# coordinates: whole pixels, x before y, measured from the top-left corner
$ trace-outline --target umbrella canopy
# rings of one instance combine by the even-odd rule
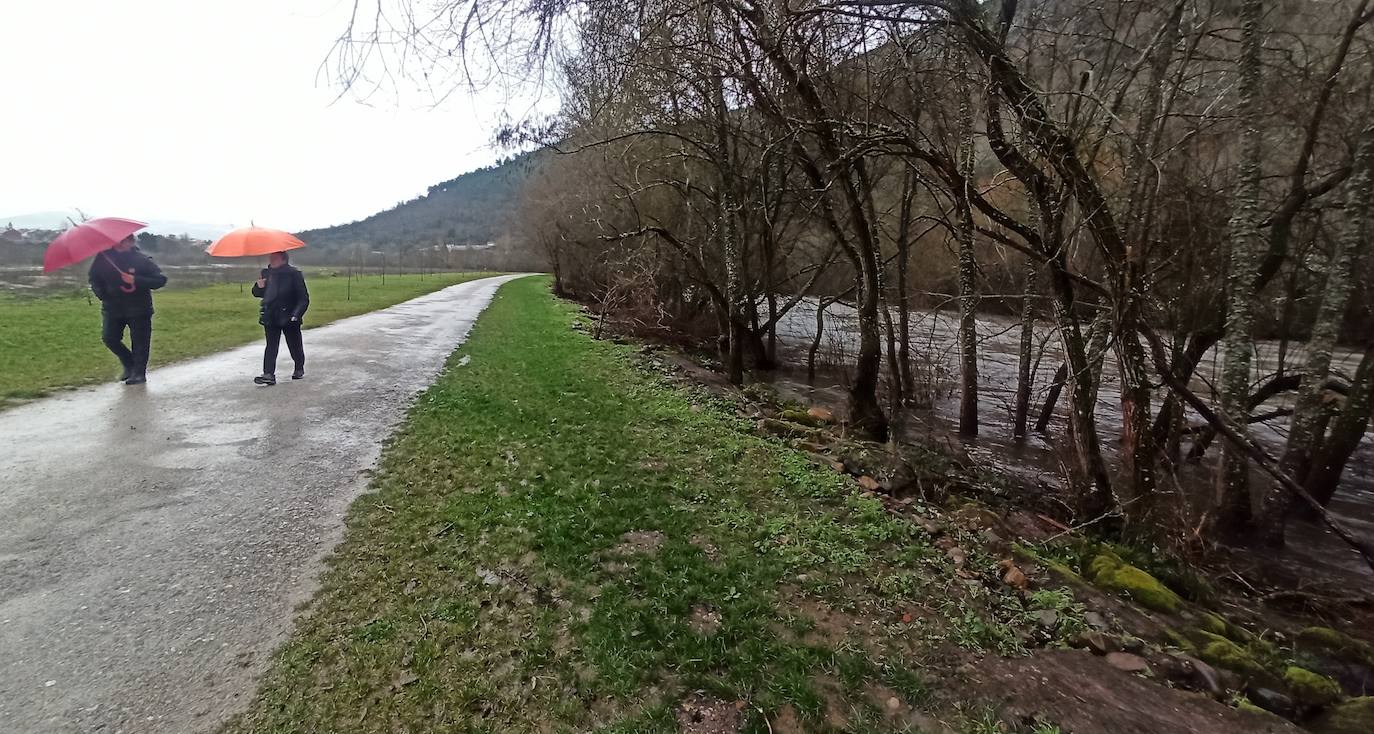
[[[260,256],[305,247],[303,242],[289,233],[278,230],[253,226],[234,230],[220,238],[208,247],[206,252],[212,256],[231,257]]]
[[[94,219],[75,225],[54,240],[45,251],[43,271],[49,272],[75,264],[109,248],[135,232],[147,226],[145,222],[112,217]]]

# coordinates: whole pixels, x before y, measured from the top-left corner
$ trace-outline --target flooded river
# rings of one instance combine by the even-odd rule
[[[21,296],[35,296],[85,291],[88,287],[86,266],[80,265],[45,274],[40,266],[0,266],[0,293]],[[160,265],[169,278],[168,288],[195,287],[227,282],[240,282],[252,280],[262,266],[254,262],[245,261],[230,263],[213,263],[189,265]]]
[[[953,312],[915,311],[911,314],[911,349],[917,381],[926,387],[933,408],[913,414],[912,430],[959,442],[973,458],[1032,484],[1060,487],[1064,459],[1054,440],[1063,434],[1069,396],[1062,394],[1046,435],[1033,434],[1021,443],[1010,440],[1021,325],[1013,319],[985,315],[978,318],[979,355],[980,437],[964,441],[957,437],[958,317]],[[1290,527],[1289,544],[1279,561],[1305,571],[1312,570],[1329,579],[1360,578],[1365,585],[1374,579],[1362,560],[1319,523],[1295,520]],[[1344,473],[1342,487],[1329,508],[1363,539],[1374,544],[1374,442],[1367,436]],[[821,361],[832,366],[851,364],[858,347],[857,322],[853,309],[838,303],[827,308],[820,352]],[[1112,353],[1108,352],[1095,411],[1105,454],[1115,465],[1121,426],[1119,383]],[[804,302],[781,319],[778,329],[780,347],[790,364],[803,364],[816,332],[815,302]],[[1035,384],[1030,421],[1033,425],[1063,357],[1056,331],[1047,324],[1035,329]],[[1289,430],[1286,417],[1252,425],[1253,434],[1275,455],[1281,452]],[[1192,386],[1201,395],[1211,395],[1220,373],[1220,359],[1215,350],[1204,357]],[[1177,467],[1177,487],[1206,487],[1213,453],[1206,460]],[[1256,348],[1256,373],[1267,377],[1278,370],[1279,343],[1262,341]],[[828,394],[815,397],[834,400],[842,396],[843,386],[807,385],[802,379],[788,381],[790,390],[804,394],[819,390]],[[1342,351],[1334,355],[1332,370],[1346,376],[1352,375],[1361,357],[1357,353]],[[1290,344],[1284,361],[1290,371],[1304,359],[1302,344]],[[1291,406],[1291,394],[1263,404],[1257,414]],[[1191,502],[1186,492],[1176,492],[1179,501]],[[1164,393],[1160,391],[1152,404],[1156,411]]]

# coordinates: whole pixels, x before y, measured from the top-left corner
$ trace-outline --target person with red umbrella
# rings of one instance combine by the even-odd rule
[[[136,247],[135,238],[131,233],[93,259],[88,275],[91,290],[102,303],[102,338],[104,345],[121,361],[123,372],[120,379],[127,385],[145,384],[151,344],[153,305],[152,291],[163,287],[168,280],[154,261]],[[123,341],[126,328],[129,333],[130,346],[126,347]]]
[[[102,303],[102,341],[119,359],[123,367],[121,380],[130,385],[146,383],[146,369],[150,350],[153,307],[151,291],[162,287],[168,281],[155,263],[136,248],[133,234],[148,225],[140,221],[115,217],[102,217],[75,224],[56,238],[45,251],[43,269],[46,273],[74,265],[94,256],[88,275],[92,290]],[[131,349],[123,345],[123,334],[126,329],[130,332]]]

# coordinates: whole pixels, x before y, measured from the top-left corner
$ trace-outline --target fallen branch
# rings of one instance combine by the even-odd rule
[[[1368,566],[1374,572],[1374,548],[1361,542],[1300,484],[1279,468],[1277,460],[1272,457],[1259,445],[1240,432],[1228,419],[1214,411],[1210,405],[1195,394],[1170,369],[1164,342],[1152,328],[1142,324],[1141,333],[1149,343],[1154,361],[1167,386],[1231,443],[1246,453],[1267,474],[1312,509],[1333,532],[1359,554]]]

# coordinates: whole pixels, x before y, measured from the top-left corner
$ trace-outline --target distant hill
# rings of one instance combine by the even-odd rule
[[[40,212],[7,216],[0,215],[0,231],[11,225],[16,229],[29,230],[63,230],[68,226],[70,221],[81,221],[81,213],[73,210]],[[186,235],[194,239],[213,240],[234,228],[232,225],[223,225],[188,222],[173,220],[145,220],[150,223],[146,231],[159,235],[172,236]],[[136,213],[121,215],[144,221]],[[86,212],[89,217],[106,216],[107,212],[97,214]]]
[[[390,209],[351,223],[301,232],[297,235],[314,249],[347,249],[358,245],[372,249],[396,249],[404,247],[429,247],[447,245],[478,245],[497,241],[506,233],[511,215],[517,206],[521,190],[540,153],[519,155],[490,167],[479,169],[429,187],[426,194],[399,204]]]

